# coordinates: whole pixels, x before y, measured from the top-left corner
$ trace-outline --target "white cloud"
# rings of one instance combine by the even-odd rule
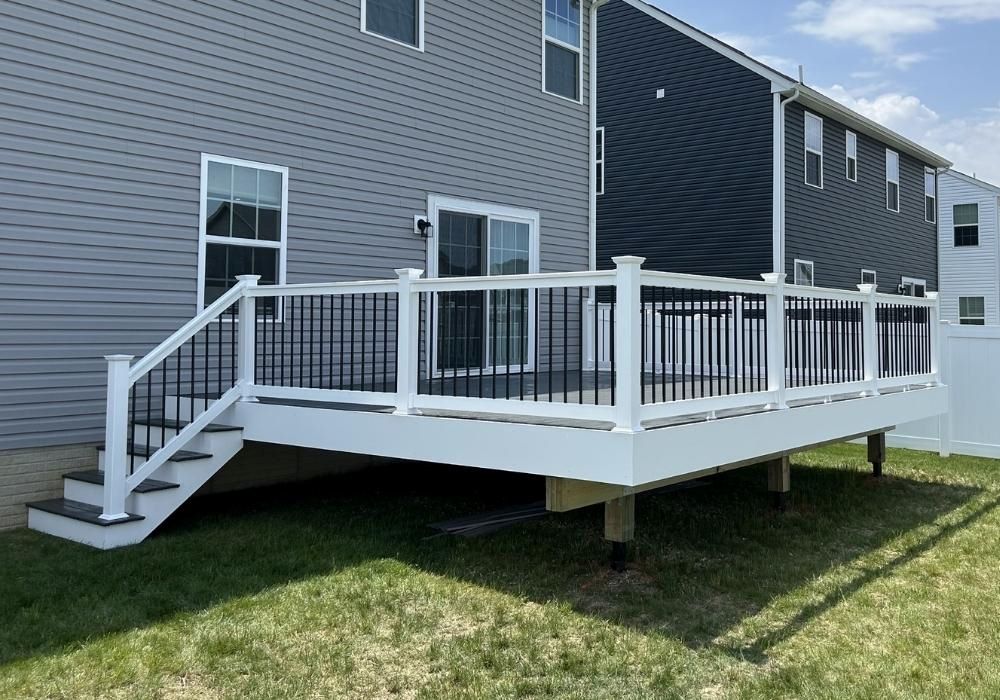
[[[899,40],[936,31],[945,23],[956,22],[964,23],[1000,20],[1000,0],[826,0],[822,2],[808,0],[799,4],[792,13],[797,31],[827,40],[856,43],[866,47],[897,67],[906,68],[926,58],[925,54],[915,53],[899,54],[897,48]]]
[[[975,173],[981,178],[1000,185],[1000,105],[982,109],[978,114],[968,118],[945,119],[915,96],[894,92],[871,94],[868,89],[850,90],[838,84],[828,88],[817,88],[826,94],[852,109],[907,137],[954,162],[957,169],[969,173]]]

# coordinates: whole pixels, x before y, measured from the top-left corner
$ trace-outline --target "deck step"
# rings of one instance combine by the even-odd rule
[[[87,470],[65,474],[62,478],[103,486],[104,482],[104,472],[99,470]],[[147,493],[178,488],[180,485],[175,483],[153,479],[144,479],[133,491],[136,493]]]
[[[27,508],[33,509],[69,518],[94,525],[105,526],[110,526],[143,520],[145,516],[134,514],[127,514],[126,518],[113,521],[107,521],[100,518],[103,508],[78,501],[62,498],[56,498],[47,500],[27,503]]]
[[[202,459],[210,459],[214,455],[207,453],[184,450],[179,450],[171,456],[168,461],[179,462],[192,461]],[[156,453],[161,448],[157,447],[153,448],[143,445],[130,446],[127,449],[129,455],[133,455],[147,459]],[[98,448],[98,452],[106,452],[103,446]]]
[[[154,430],[162,425],[165,428],[179,431],[189,425],[190,421],[179,421],[175,419],[168,419],[152,418],[149,423]],[[203,428],[200,432],[207,433],[216,433],[238,431],[244,429],[238,426],[211,423]],[[136,419],[136,424],[146,425],[145,421],[140,417]]]

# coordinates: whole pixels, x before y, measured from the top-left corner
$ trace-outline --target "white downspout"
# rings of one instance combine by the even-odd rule
[[[589,49],[588,54],[589,86],[588,90],[589,110],[589,199],[588,222],[588,270],[596,270],[596,237],[597,233],[596,194],[596,139],[597,117],[597,21],[598,9],[610,0],[596,0],[590,5],[589,16]]]
[[[776,217],[777,240],[773,243],[773,260],[775,271],[780,273],[785,272],[786,209],[786,114],[787,106],[800,98],[801,94],[799,87],[795,87],[791,96],[782,101],[780,92],[775,95],[780,104],[775,105],[777,126],[776,124],[777,141],[775,145],[776,157],[775,169],[776,187],[778,198]]]

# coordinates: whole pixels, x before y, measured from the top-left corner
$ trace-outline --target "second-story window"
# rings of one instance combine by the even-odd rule
[[[595,182],[596,194],[600,195],[604,194],[605,182],[605,148],[604,127],[597,127],[595,137]]]
[[[581,5],[579,0],[544,0],[544,20],[543,88],[545,92],[576,101],[581,99],[582,28],[581,19]]]
[[[936,172],[929,168],[925,170],[925,221],[929,223],[936,223]]]
[[[978,203],[953,205],[954,246],[979,246],[979,207]]]
[[[361,0],[361,8],[362,30],[418,49],[423,49],[423,12],[424,0]]]
[[[899,160],[899,154],[888,149],[886,151],[886,206],[889,211],[900,212]]]
[[[806,112],[805,117],[805,183],[818,188],[823,188],[823,121],[820,117]]]
[[[857,136],[854,132],[846,131],[846,176],[849,181],[857,182],[858,173]]]

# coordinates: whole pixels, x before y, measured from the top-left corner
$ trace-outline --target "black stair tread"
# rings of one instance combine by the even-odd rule
[[[134,514],[127,514],[126,518],[113,521],[107,521],[100,518],[103,508],[89,504],[64,498],[56,498],[47,500],[27,503],[27,507],[88,523],[103,526],[109,526],[142,520],[145,516]]]
[[[211,458],[213,454],[184,450],[179,450],[171,456],[168,461],[180,462]],[[129,445],[127,449],[129,454],[146,459],[155,454],[159,448],[154,448],[143,445],[137,445],[133,446]],[[106,451],[102,445],[97,451]]]
[[[175,419],[162,419],[154,417],[150,419],[150,424],[154,430],[162,425],[169,429],[182,429],[188,425],[189,421],[179,421]],[[212,433],[240,431],[244,428],[243,427],[221,424],[212,423],[203,428],[201,432]],[[137,418],[136,425],[146,425],[145,421],[141,418]],[[141,429],[136,432],[142,432]]]
[[[91,470],[81,471],[65,474],[63,478],[99,485],[104,485],[104,471],[96,470]],[[153,479],[144,479],[133,491],[137,493],[144,493],[179,488],[179,484]]]

